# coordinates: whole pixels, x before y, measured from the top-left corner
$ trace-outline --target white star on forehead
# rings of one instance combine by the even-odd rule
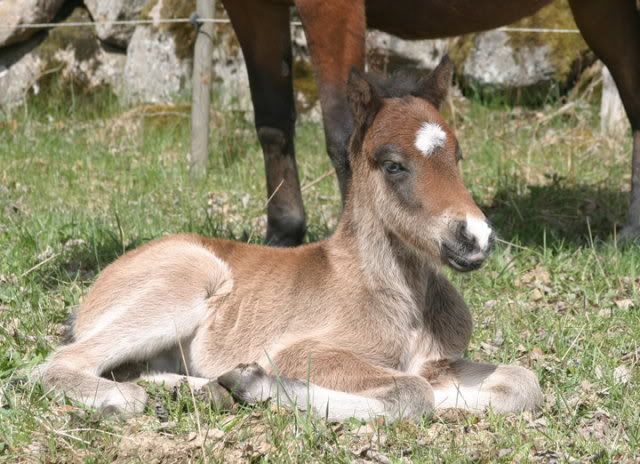
[[[415,146],[424,156],[430,156],[436,148],[444,146],[446,139],[446,133],[439,124],[431,122],[424,122],[416,134]]]

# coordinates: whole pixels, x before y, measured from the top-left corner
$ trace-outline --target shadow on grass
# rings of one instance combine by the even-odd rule
[[[576,248],[613,240],[614,230],[625,219],[627,204],[627,193],[586,185],[565,185],[563,179],[553,179],[549,185],[523,187],[517,181],[500,186],[489,204],[480,205],[494,225],[501,239],[533,247],[547,246],[552,249],[562,246]],[[54,288],[65,282],[76,280],[91,282],[99,272],[124,253],[160,236],[155,234],[148,236],[128,234],[125,239],[115,225],[92,223],[57,230],[59,247],[54,251],[60,255],[32,274],[31,278],[37,279],[44,288]],[[193,216],[175,230],[165,232],[191,233],[246,242],[265,243],[262,234],[249,229],[234,233],[229,227],[225,227],[225,218],[208,214],[203,222],[202,216]],[[324,224],[310,224],[307,241],[316,241],[326,238],[331,233]],[[22,252],[35,254],[35,239],[25,235]],[[41,256],[36,262],[44,260]]]
[[[614,239],[614,233],[625,220],[628,201],[628,193],[595,187],[591,185],[564,185],[561,179],[553,179],[551,185],[539,186],[527,186],[523,192],[512,186],[505,186],[498,189],[490,205],[480,205],[494,225],[502,239],[512,241],[531,246],[547,246],[552,248],[559,245],[582,246]]]

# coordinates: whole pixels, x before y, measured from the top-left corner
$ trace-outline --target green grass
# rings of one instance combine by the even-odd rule
[[[468,358],[494,362],[514,362],[531,368],[541,377],[546,406],[537,414],[506,415],[440,412],[417,423],[337,425],[267,406],[218,413],[184,388],[173,392],[149,385],[151,400],[144,416],[125,421],[103,417],[75,405],[55,403],[26,378],[28,370],[44,360],[61,339],[64,322],[100,270],[124,251],[163,234],[186,231],[259,242],[264,237],[264,165],[251,123],[239,112],[214,113],[210,168],[206,179],[193,183],[186,172],[189,132],[187,106],[121,108],[109,97],[73,96],[34,104],[0,121],[0,461],[94,462],[275,461],[312,461],[345,462],[363,459],[381,462],[540,461],[634,462],[640,447],[640,403],[638,366],[640,331],[640,246],[619,247],[615,239],[615,226],[624,220],[629,179],[630,141],[601,137],[597,130],[597,112],[590,105],[547,119],[559,106],[533,110],[487,107],[475,102],[458,103],[455,123],[466,159],[462,165],[466,182],[499,231],[502,240],[485,269],[467,275],[450,274],[472,309],[476,326]],[[330,169],[319,125],[301,124],[298,130],[298,154],[311,241],[324,237],[336,226],[340,201],[332,175],[313,183]],[[625,368],[631,375],[626,381],[615,380]]]

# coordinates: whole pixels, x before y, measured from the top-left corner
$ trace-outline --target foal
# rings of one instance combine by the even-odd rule
[[[176,235],[156,240],[119,258],[101,273],[75,317],[72,343],[58,349],[40,370],[44,385],[86,405],[129,413],[141,412],[148,397],[141,386],[121,379],[122,366],[135,371],[135,377],[172,385],[185,377],[196,389],[206,386],[220,399],[229,391],[236,399],[251,403],[273,398],[292,407],[308,409],[334,420],[382,415],[390,419],[417,417],[436,408],[454,407],[475,410],[519,411],[538,407],[542,396],[535,374],[519,366],[473,363],[462,358],[471,336],[472,319],[463,299],[438,268],[441,262],[461,272],[479,268],[493,245],[493,231],[463,185],[457,165],[460,151],[456,138],[437,110],[445,98],[451,75],[451,64],[446,58],[429,77],[412,86],[397,79],[380,83],[353,71],[348,86],[348,97],[356,125],[349,147],[354,176],[346,205],[335,234],[325,241],[286,250],[189,235]]]

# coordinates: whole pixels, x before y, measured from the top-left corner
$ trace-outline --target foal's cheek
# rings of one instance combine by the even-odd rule
[[[392,193],[402,208],[405,208],[411,212],[415,212],[421,209],[422,203],[416,191],[415,178],[410,173],[406,172],[399,175],[393,176],[385,176],[385,182],[387,187]]]

